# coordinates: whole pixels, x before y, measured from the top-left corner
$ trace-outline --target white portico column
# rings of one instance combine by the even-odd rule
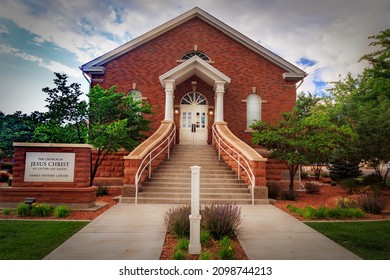
[[[224,122],[224,109],[223,111],[224,104],[223,99],[225,91],[224,88],[225,82],[223,81],[216,81],[214,85],[215,94],[216,98],[215,120],[215,123]]]
[[[175,80],[166,80],[164,81],[165,85],[165,92],[166,96],[165,103],[165,121],[174,121],[173,116],[173,102],[174,104],[173,96],[175,84]]]

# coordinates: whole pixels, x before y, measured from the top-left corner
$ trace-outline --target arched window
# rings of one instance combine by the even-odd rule
[[[134,95],[134,100],[142,100],[142,95],[140,91],[136,90],[132,89],[134,90],[130,90],[127,95],[130,96],[130,95]]]
[[[193,57],[193,56],[197,56],[206,61],[210,61],[210,59],[205,53],[198,51],[190,51],[188,52],[181,57],[181,60],[187,60]]]
[[[182,98],[181,103],[183,105],[207,105],[207,100],[204,95],[198,92],[189,92]]]
[[[256,122],[261,120],[261,100],[260,95],[252,93],[254,94],[250,94],[247,98],[247,128],[251,128],[249,127]]]

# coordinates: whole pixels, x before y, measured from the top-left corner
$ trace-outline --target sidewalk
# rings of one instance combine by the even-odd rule
[[[281,210],[271,205],[241,205],[241,213],[243,220],[238,237],[240,243],[247,255],[249,259],[260,260],[262,259],[267,260],[354,260],[360,258],[323,235]]]
[[[166,234],[166,228],[163,221],[163,217],[165,213],[172,205],[165,205],[143,204],[136,205],[132,204],[117,204],[102,214],[44,258],[48,260],[133,260],[159,260]]]
[[[163,217],[165,213],[173,205],[139,204],[117,204],[93,221],[43,259],[72,260],[159,260],[166,233]],[[284,260],[339,260],[344,259],[351,260],[360,258],[353,254],[286,213],[271,205],[241,205],[243,221],[238,238],[249,259]]]

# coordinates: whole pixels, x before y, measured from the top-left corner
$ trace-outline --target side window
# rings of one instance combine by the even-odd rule
[[[130,90],[127,95],[129,96],[130,95],[134,95],[135,100],[142,100],[142,95],[140,91],[136,90]]]
[[[261,99],[259,95],[255,94],[250,94],[247,98],[247,128],[249,129],[252,124],[256,122],[261,120]]]

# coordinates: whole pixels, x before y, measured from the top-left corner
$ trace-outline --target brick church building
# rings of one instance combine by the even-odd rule
[[[207,147],[213,147],[220,159],[226,162],[239,178],[247,183],[249,191],[255,199],[267,198],[266,182],[281,180],[283,171],[275,162],[266,159],[266,154],[251,145],[252,132],[249,126],[256,121],[276,122],[282,112],[290,111],[296,102],[296,85],[304,80],[306,73],[206,12],[198,8],[194,8],[154,29],[111,51],[83,65],[80,69],[90,78],[91,86],[98,84],[107,88],[115,85],[118,91],[135,95],[152,106],[151,127],[153,132],[150,138],[129,154],[120,159],[124,172],[114,177],[121,177],[128,190],[124,190],[123,196],[137,197],[143,183],[151,173],[158,169],[157,166],[180,146],[185,149],[195,151],[194,157]],[[157,148],[163,154],[156,156],[155,162],[149,163],[145,158]],[[100,177],[110,177],[109,172],[104,172],[104,165],[100,171]]]

